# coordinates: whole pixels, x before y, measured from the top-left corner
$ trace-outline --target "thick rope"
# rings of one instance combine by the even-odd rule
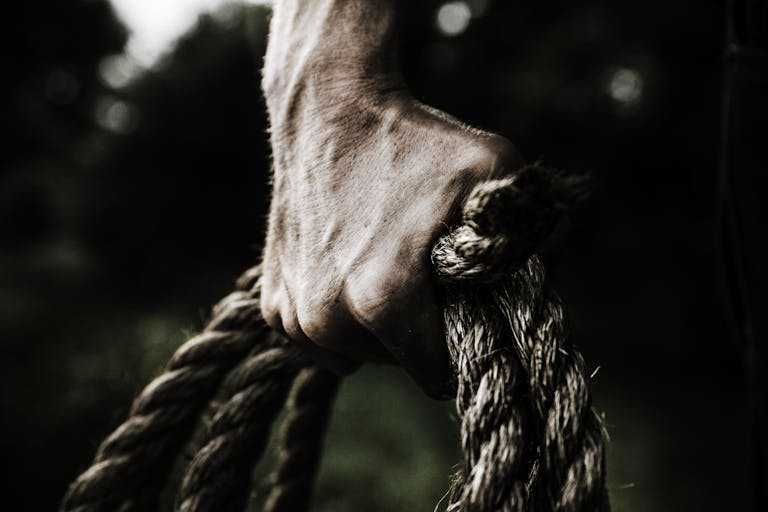
[[[540,510],[574,511],[587,510],[603,510],[607,503],[605,492],[604,443],[602,425],[592,409],[585,365],[582,356],[567,341],[567,329],[564,306],[558,295],[544,287],[544,269],[539,259],[533,256],[526,265],[495,290],[496,301],[512,330],[517,356],[528,376],[528,387],[540,438],[539,471],[534,491],[536,503]]]
[[[255,355],[236,375],[234,385],[229,387],[229,395],[219,409],[207,430],[205,441],[187,468],[177,499],[177,510],[185,512],[227,510],[242,510],[247,500],[251,485],[250,475],[253,467],[263,454],[273,420],[283,403],[292,379],[306,362],[291,346],[281,345]],[[283,427],[278,465],[272,476],[272,490],[264,507],[267,512],[300,512],[308,509],[325,430],[339,378],[324,370],[311,366],[302,371],[295,380],[288,407],[289,412]]]
[[[444,301],[444,317],[447,341],[455,373],[458,377],[456,405],[459,415],[463,460],[451,493],[448,511],[487,512],[493,511],[516,512],[526,510],[528,492],[526,488],[530,470],[528,440],[530,430],[527,404],[524,398],[520,367],[508,345],[503,320],[487,297],[487,291],[463,291],[447,290]]]
[[[164,373],[149,383],[134,401],[128,418],[102,442],[91,466],[72,483],[63,500],[61,510],[82,512],[113,511],[143,511],[154,510],[174,460],[224,376],[268,333],[260,314],[258,277],[261,269],[255,267],[244,274],[237,283],[237,290],[226,297],[213,308],[212,318],[202,332],[182,345],[170,360]]]
[[[289,404],[289,414],[283,427],[278,463],[272,475],[272,489],[264,508],[266,512],[305,512],[309,510],[316,472],[319,464],[323,441],[339,381],[338,377],[324,370],[315,367],[304,370],[296,381]]]
[[[558,296],[544,286],[544,269],[538,257],[532,255],[523,266],[510,272],[552,226],[567,188],[555,173],[539,167],[528,167],[515,177],[488,182],[475,188],[464,208],[463,225],[440,239],[431,256],[438,275],[446,284],[444,315],[447,339],[458,381],[457,408],[461,418],[463,464],[452,491],[449,511],[529,510],[575,512],[609,509],[604,478],[604,438],[601,423],[592,411],[583,358],[568,343],[564,307]],[[521,240],[519,219],[524,219],[527,232]],[[466,283],[493,283],[488,285],[470,286]]]
[[[484,183],[475,188],[464,208],[463,224],[439,240],[431,254],[437,275],[446,285],[443,300],[446,338],[457,378],[457,408],[460,414],[463,461],[452,490],[449,510],[478,512],[505,511],[580,512],[609,509],[604,479],[604,440],[601,425],[591,408],[584,363],[580,355],[568,344],[564,307],[558,297],[545,287],[543,267],[532,251],[552,228],[563,205],[580,193],[580,184],[534,165],[509,178]],[[152,510],[174,457],[222,378],[266,333],[259,311],[258,267],[253,269],[240,282],[239,290],[225,299],[214,309],[214,317],[202,334],[186,343],[173,358],[166,372],[148,385],[133,405],[130,418],[103,443],[92,466],[70,487],[62,510]],[[290,344],[266,341],[238,372],[230,393],[214,416],[203,445],[187,469],[177,501],[180,511],[238,510],[247,500],[252,467],[263,453],[271,425],[296,375],[307,363]],[[306,508],[319,455],[323,431],[336,385],[335,380],[312,368],[296,389],[279,465],[267,505],[268,512],[298,511]]]
[[[217,411],[207,431],[205,441],[186,470],[177,500],[177,510],[184,512],[225,511],[241,510],[246,503],[251,485],[251,469],[263,454],[268,440],[272,422],[284,404],[286,396],[297,373],[309,363],[292,345],[284,344],[255,354],[236,373],[230,398]]]

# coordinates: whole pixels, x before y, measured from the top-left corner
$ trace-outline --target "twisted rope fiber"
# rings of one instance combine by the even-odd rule
[[[134,401],[128,418],[102,442],[90,467],[71,484],[62,502],[61,510],[79,512],[153,510],[175,457],[190,434],[202,411],[228,371],[245,357],[248,352],[268,333],[259,310],[260,287],[258,283],[259,267],[253,267],[239,279],[235,291],[226,297],[213,308],[212,317],[202,332],[185,343],[177,350],[162,374],[149,383]]]
[[[583,193],[583,181],[565,180],[555,172],[536,166],[523,169],[516,177],[487,182],[475,188],[465,206],[462,225],[438,241],[431,256],[439,278],[446,283],[443,311],[448,345],[457,378],[457,407],[461,420],[461,437],[464,459],[452,489],[448,511],[532,510],[573,512],[609,509],[605,487],[604,438],[601,423],[592,411],[583,357],[568,343],[564,305],[557,295],[544,285],[544,268],[537,256],[530,256],[521,268],[520,262],[551,229],[559,210]],[[491,283],[471,286],[465,283]],[[511,237],[505,231],[515,229]]]
[[[177,510],[184,512],[241,510],[245,505],[251,485],[251,469],[263,454],[269,435],[271,424],[283,405],[294,378],[302,368],[309,364],[293,345],[284,344],[253,355],[236,373],[229,399],[219,408],[207,430],[203,444],[186,470],[177,499]]]
[[[278,464],[272,475],[272,489],[264,507],[266,512],[301,512],[309,510],[314,481],[322,450],[322,444],[339,382],[339,377],[317,367],[305,369],[296,381],[289,404],[289,415],[283,427]]]
[[[473,512],[510,511],[526,510],[530,452],[526,443],[528,435],[528,413],[520,383],[520,369],[511,352],[503,346],[501,334],[503,327],[499,315],[487,307],[487,302],[482,295],[464,291],[448,291],[445,296],[444,313],[447,341],[455,372],[458,377],[456,405],[459,415],[463,460],[452,489],[448,510]]]
[[[544,269],[539,258],[533,257],[527,263],[525,268],[515,274],[494,291],[494,298],[512,329],[515,351],[528,377],[528,387],[540,437],[538,482],[535,488],[537,506],[543,510],[605,510],[607,499],[605,488],[604,443],[602,425],[592,408],[583,357],[568,343],[564,304],[558,295],[544,287]]]

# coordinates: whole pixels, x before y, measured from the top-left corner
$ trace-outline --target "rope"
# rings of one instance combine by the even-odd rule
[[[511,328],[516,355],[528,377],[528,387],[539,437],[544,441],[539,446],[540,464],[535,491],[539,509],[561,511],[604,510],[607,505],[605,486],[604,435],[601,422],[592,409],[584,358],[568,343],[564,304],[558,295],[544,287],[544,268],[536,257],[529,260],[525,268],[517,272],[494,292],[495,300]]]
[[[292,382],[299,370],[308,363],[293,346],[285,345],[263,351],[251,357],[242,368],[237,371],[231,397],[216,413],[207,431],[205,441],[188,467],[182,482],[177,502],[177,511],[188,512],[243,510],[251,485],[251,469],[262,455],[267,443],[272,422],[284,403]]]
[[[460,416],[463,463],[452,490],[449,511],[511,511],[532,510],[573,512],[609,509],[604,477],[604,435],[600,421],[592,410],[584,363],[580,354],[568,343],[564,305],[557,295],[545,287],[543,266],[537,256],[529,257],[523,266],[509,272],[526,252],[518,248],[520,244],[529,249],[551,229],[560,208],[571,199],[565,194],[570,186],[552,171],[537,166],[525,168],[518,176],[489,182],[475,188],[464,208],[462,226],[442,237],[431,254],[438,276],[446,284],[443,307],[447,341],[458,382],[457,409]],[[518,223],[524,217],[527,232],[522,239]],[[466,282],[492,284],[467,286]]]
[[[235,291],[226,297],[213,308],[212,318],[202,332],[182,345],[172,357],[164,372],[148,384],[134,401],[127,419],[102,442],[91,466],[71,484],[63,500],[61,511],[85,512],[112,511],[141,511],[154,510],[175,458],[195,426],[200,415],[223,378],[268,332],[260,314],[258,277],[261,269],[254,266],[239,279]]]
[[[563,302],[545,284],[543,265],[533,253],[542,239],[551,231],[562,209],[583,194],[583,182],[534,165],[509,178],[486,182],[475,187],[464,207],[462,225],[440,239],[432,251],[432,263],[444,289],[442,297],[446,338],[455,374],[463,459],[450,492],[449,511],[484,512],[498,511],[575,512],[608,511],[604,474],[604,432],[591,404],[583,358],[569,343]],[[278,461],[266,507],[267,512],[299,512],[307,510],[337,379],[310,365],[291,345],[268,334],[259,310],[259,267],[254,267],[239,281],[238,290],[215,307],[213,317],[202,333],[183,345],[166,368],[136,399],[128,419],[102,443],[92,466],[70,486],[62,511],[153,510],[175,457],[225,374],[254,349],[248,361],[236,371],[233,382],[207,429],[202,445],[185,472],[177,498],[177,511],[196,512],[243,509],[249,495],[251,469],[264,452],[272,424],[297,376]]]
[[[309,510],[314,481],[322,449],[322,443],[339,381],[338,377],[326,371],[316,368],[310,368],[303,371],[297,380],[289,404],[289,415],[283,428],[278,464],[272,476],[272,489],[264,507],[266,512],[304,512]]]
[[[459,473],[454,480],[448,511],[527,511],[527,484],[530,457],[526,441],[529,435],[528,412],[519,376],[521,372],[512,352],[502,344],[504,327],[499,315],[492,309],[483,293],[449,291],[445,296],[444,313],[447,342],[458,381],[456,405],[459,416],[463,459]]]

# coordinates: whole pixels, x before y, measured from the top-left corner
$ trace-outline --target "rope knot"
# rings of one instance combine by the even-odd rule
[[[582,176],[566,176],[561,172],[538,165],[529,165],[511,176],[478,184],[469,195],[463,208],[461,225],[439,239],[432,251],[432,262],[438,278],[445,282],[472,282],[486,283],[496,281],[522,265],[553,230],[562,212],[585,195],[586,179]]]

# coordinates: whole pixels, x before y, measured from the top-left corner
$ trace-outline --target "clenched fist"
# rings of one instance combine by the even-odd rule
[[[444,343],[429,258],[432,245],[454,218],[467,194],[477,182],[509,173],[520,164],[516,151],[506,139],[467,126],[448,115],[419,103],[409,95],[396,68],[394,3],[378,0],[284,0],[276,2],[264,71],[263,86],[269,112],[274,166],[273,191],[263,263],[262,310],[268,324],[304,347],[320,364],[340,373],[351,371],[361,362],[395,360],[433,397],[444,393],[450,380],[447,351]]]

